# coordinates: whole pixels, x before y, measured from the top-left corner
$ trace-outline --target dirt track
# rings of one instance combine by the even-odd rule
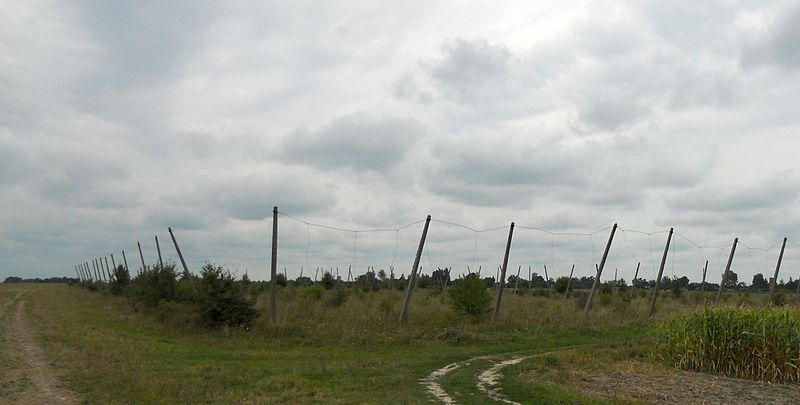
[[[0,377],[0,402],[15,404],[78,404],[80,400],[77,394],[61,387],[54,371],[50,365],[40,345],[36,342],[32,329],[30,320],[26,317],[25,306],[33,289],[22,292],[3,306],[0,312],[0,317],[4,326],[0,331],[0,340],[3,352],[7,361],[3,373]]]

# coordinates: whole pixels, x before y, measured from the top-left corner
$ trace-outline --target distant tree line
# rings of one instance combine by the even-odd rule
[[[42,278],[23,278],[15,276],[8,276],[2,283],[76,283],[80,281],[76,278],[64,277],[51,277],[42,279]]]

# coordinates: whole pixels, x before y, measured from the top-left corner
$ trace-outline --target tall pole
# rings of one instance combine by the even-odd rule
[[[113,254],[110,254],[112,263],[113,271],[116,271],[116,266]]]
[[[589,296],[586,303],[584,310],[584,315],[587,315],[591,307],[594,295],[595,295],[599,282],[613,239],[615,232],[617,228],[616,222],[613,226],[599,266],[597,269],[597,274],[595,279]]]
[[[277,282],[277,248],[278,226],[278,208],[276,205],[273,209],[272,245],[271,246],[271,268],[270,291],[270,318],[273,326],[277,326],[277,300],[276,296]]]
[[[549,281],[549,277],[547,269],[546,264],[543,265],[545,274],[546,289],[547,288],[548,290],[550,286]]]
[[[122,250],[122,254],[125,268],[126,272],[127,274],[128,272],[128,277],[130,277],[130,273],[129,271],[127,262],[124,250]]]
[[[706,277],[708,265],[708,260],[706,260],[705,263],[703,270],[702,277],[701,290],[701,294],[702,292],[703,294],[706,281]]]
[[[419,265],[431,219],[429,214],[426,219],[418,248],[412,268],[412,271],[410,276],[405,298],[399,321],[401,323],[405,322],[407,318],[410,303],[413,292],[416,285],[416,275]]]
[[[142,251],[141,246],[139,242],[137,242],[138,250],[139,252],[142,265],[142,269],[141,271],[143,274],[146,270],[146,266]]]
[[[567,284],[564,295],[564,300],[566,300],[568,296],[569,290],[569,289],[575,266],[574,264],[573,264],[571,269],[569,278],[568,279]]]
[[[725,281],[726,281],[732,262],[737,244],[738,244],[738,238],[735,238],[731,249],[724,273],[723,273],[721,282],[719,286],[718,293],[715,301],[714,306],[718,305],[721,298],[721,295],[723,291]]]
[[[512,222],[509,229],[509,233],[502,266],[501,271],[499,288],[498,289],[494,311],[493,320],[495,322],[499,319],[500,309],[503,293],[505,285],[505,278],[510,250],[512,241],[514,226],[516,225]]]
[[[168,230],[180,260],[185,274],[189,275],[189,270],[175,237],[171,227],[169,227]]]
[[[160,247],[160,245],[158,241],[157,234],[155,237],[155,241],[157,249],[159,261],[160,270],[164,271],[162,270],[164,269],[163,262]]]
[[[632,281],[632,286],[634,286],[638,278],[638,274],[640,267],[641,262],[637,262],[637,266],[636,268],[634,277]]]
[[[785,248],[787,241],[786,236],[783,240],[781,249],[779,255],[775,270],[774,276],[770,283],[770,287],[769,302],[772,303],[774,292],[778,278],[779,273]]]
[[[104,257],[105,262],[106,270],[108,273],[109,281],[113,281],[112,276],[113,278],[113,273],[112,273],[110,268],[108,264],[108,258],[106,257]]]
[[[653,315],[655,311],[655,305],[657,300],[660,284],[668,253],[673,233],[673,228],[670,228],[667,241],[665,247],[661,262],[657,278],[655,281],[655,286],[649,310],[649,317]]]
[[[92,281],[91,273],[88,262],[84,262],[84,270],[87,276],[87,281]]]

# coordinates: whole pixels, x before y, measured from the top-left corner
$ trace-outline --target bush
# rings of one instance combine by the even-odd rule
[[[346,291],[342,288],[338,288],[333,291],[331,296],[326,300],[325,305],[332,307],[338,307],[342,305],[347,299],[347,295]]]
[[[130,282],[129,274],[121,264],[114,271],[114,276],[110,286],[111,293],[115,295],[121,295],[128,286]]]
[[[149,307],[154,308],[163,300],[172,301],[176,299],[177,284],[175,268],[175,264],[168,264],[161,269],[157,266],[149,266],[140,274],[131,281],[129,290],[131,298],[144,304]]]
[[[487,290],[484,281],[479,278],[476,274],[473,273],[468,275],[448,289],[448,293],[451,300],[451,305],[455,311],[478,319],[489,310],[491,295]]]
[[[573,287],[570,282],[569,277],[563,276],[565,277],[559,277],[556,281],[554,285],[555,290],[560,294],[564,294],[566,292],[568,284],[569,284],[569,289],[572,291]]]
[[[786,296],[783,292],[779,291],[778,291],[774,293],[772,297],[771,304],[774,306],[782,307],[782,306],[786,305],[787,301]]]
[[[215,328],[223,326],[234,327],[248,327],[257,316],[258,312],[252,308],[252,303],[246,300],[240,285],[235,282],[235,276],[229,271],[220,266],[215,266],[208,262],[202,267],[197,293],[196,304],[202,326],[209,328]]]
[[[324,272],[321,282],[321,283],[326,290],[332,289],[335,284],[335,280],[333,276],[330,272]]]
[[[324,294],[325,290],[322,286],[318,285],[314,285],[309,287],[308,287],[303,290],[303,296],[306,300],[313,301],[319,301]]]

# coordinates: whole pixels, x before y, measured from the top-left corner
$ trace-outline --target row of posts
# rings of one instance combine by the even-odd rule
[[[111,253],[111,268],[109,268],[108,257],[92,259],[90,267],[90,262],[85,262],[75,265],[75,271],[80,281],[84,282],[88,281],[107,282],[112,282],[116,279],[115,271],[117,267],[115,262],[114,255]],[[184,271],[188,274],[189,270],[181,250],[177,242],[171,227],[168,230]],[[140,275],[147,267],[144,258],[140,242],[136,242],[142,265]],[[155,240],[158,256],[160,269],[164,269],[159,241],[156,235]],[[130,275],[126,256],[124,250],[122,250],[123,263],[125,272]],[[102,266],[105,261],[105,267]]]
[[[432,216],[427,215],[409,279],[405,297],[399,320],[402,324],[407,320],[410,303],[415,288],[420,261]],[[271,265],[270,302],[270,315],[273,326],[277,324],[277,300],[276,296],[277,280],[277,259],[278,207],[273,208],[273,223]],[[497,321],[500,316],[500,310],[505,284],[506,273],[515,225],[513,221],[510,226],[500,274],[492,320]],[[599,265],[596,269],[596,275],[588,298],[582,314],[587,315],[592,307],[592,302],[598,287],[618,225],[615,223],[612,228]],[[674,229],[670,228],[660,264],[648,313],[649,317],[654,314],[662,277],[673,235]],[[730,270],[739,238],[735,238],[733,242],[714,304],[718,306]],[[770,282],[770,301],[771,303],[787,240],[784,238],[774,275]],[[708,261],[705,261],[701,291],[705,284]],[[569,281],[570,283],[574,269],[573,265]],[[639,264],[637,264],[636,274],[638,277]],[[798,283],[798,293],[800,293],[800,283]]]

